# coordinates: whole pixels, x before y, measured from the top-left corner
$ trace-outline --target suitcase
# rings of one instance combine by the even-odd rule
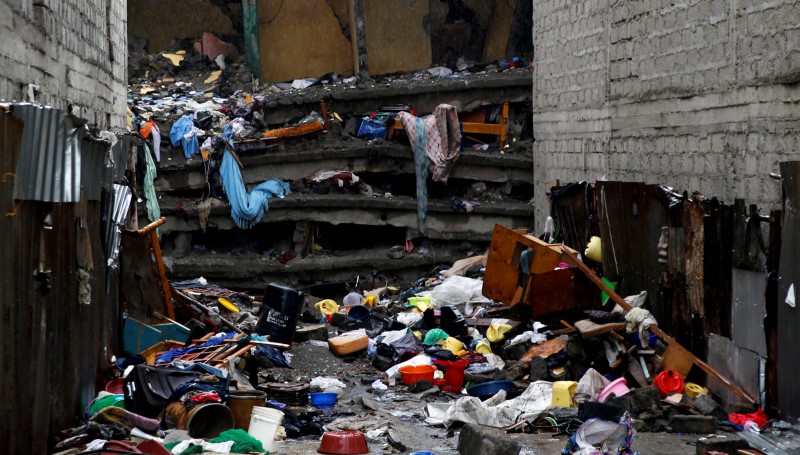
[[[170,397],[176,388],[200,376],[200,372],[161,368],[141,364],[135,366],[125,379],[123,388],[125,406],[127,410],[146,417],[156,418],[168,403]]]

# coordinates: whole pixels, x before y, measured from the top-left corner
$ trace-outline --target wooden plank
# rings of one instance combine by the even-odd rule
[[[581,334],[583,338],[591,338],[614,331],[624,330],[626,325],[624,322],[616,323],[597,324],[587,319],[585,320],[581,320],[574,323],[575,327]]]
[[[649,331],[657,336],[668,345],[674,348],[678,354],[691,360],[691,362],[712,377],[721,383],[739,397],[751,403],[757,403],[757,401],[741,388],[724,377],[703,361],[687,350],[670,336],[663,331],[656,325],[650,325]],[[565,248],[562,250],[572,263],[578,267],[582,272],[626,312],[630,311],[632,308],[626,301],[610,288],[589,268],[584,264],[573,254]]]
[[[682,355],[677,349],[669,345],[663,354],[663,358],[661,366],[661,370],[671,370],[677,372],[685,378],[688,374],[693,364],[692,360]]]
[[[545,358],[549,357],[551,355],[561,351],[566,347],[566,340],[559,338],[555,338],[533,346],[524,354],[520,360],[521,362],[529,361],[534,357],[539,356]]]

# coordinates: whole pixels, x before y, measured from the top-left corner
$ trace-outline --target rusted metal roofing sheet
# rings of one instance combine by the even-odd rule
[[[800,262],[797,258],[800,253],[800,161],[780,162],[780,169],[785,197],[785,208],[782,243],[780,257],[777,314],[777,345],[778,407],[783,411],[783,420],[794,419],[800,417],[800,364],[798,353],[798,344],[800,340],[800,310],[797,306],[800,287]],[[794,307],[786,303],[788,297],[792,297],[796,303]]]
[[[760,374],[762,367],[762,357],[756,353],[737,346],[730,339],[712,333],[708,338],[708,364],[722,375],[740,386],[752,396],[760,397]],[[720,383],[709,379],[708,387],[711,391],[721,397],[724,402],[738,402],[742,401]]]
[[[733,330],[733,341],[736,345],[757,353],[763,357],[767,357],[766,338],[763,320],[766,316],[766,302],[765,298],[766,284],[766,277],[764,273],[753,272],[734,268],[732,281],[733,303],[732,314]]]
[[[4,183],[0,177],[0,320],[0,332],[4,341],[0,345],[0,356],[3,360],[3,373],[0,377],[0,412],[5,418],[0,427],[0,439],[3,443],[3,453],[49,453],[48,442],[55,431],[72,427],[80,419],[85,408],[105,382],[104,374],[115,344],[114,335],[118,313],[117,291],[107,292],[102,284],[106,281],[106,269],[99,260],[90,271],[91,303],[85,306],[78,302],[77,217],[89,231],[93,258],[103,257],[100,203],[85,199],[75,204],[51,204],[31,200],[15,201],[13,195],[16,178],[8,177]],[[16,170],[25,126],[13,116],[0,113],[0,175]],[[38,277],[31,272],[38,268],[40,243],[43,237],[45,250],[59,253],[50,255],[49,272]],[[46,218],[51,221],[52,230],[42,229]]]
[[[81,144],[85,121],[72,116],[61,110],[32,104],[17,104],[12,107],[13,116],[25,122],[21,144],[20,154],[15,173],[18,178],[13,197],[18,200],[34,200],[48,202],[76,202],[80,200],[81,170]]]
[[[608,279],[619,273],[623,277],[621,293],[625,295],[637,294],[645,289],[648,293],[648,299],[654,315],[664,329],[670,331],[671,311],[664,306],[659,281],[663,268],[658,262],[658,245],[661,234],[661,228],[669,225],[667,209],[655,196],[658,186],[640,183],[618,182],[597,182],[597,201],[598,223],[601,232],[603,257],[603,270]]]

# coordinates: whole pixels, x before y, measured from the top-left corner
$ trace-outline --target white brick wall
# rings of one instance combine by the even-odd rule
[[[780,186],[766,174],[778,171],[778,162],[800,158],[800,2],[789,0],[592,0],[584,1],[534,0],[535,67],[534,78],[534,175],[537,229],[541,227],[549,209],[546,193],[558,178],[562,182],[602,179],[665,183],[679,190],[697,191],[729,202],[738,197],[766,207],[779,206]]]
[[[28,83],[38,85],[41,91],[35,101],[65,109],[70,105],[74,106],[73,113],[105,128],[120,128],[124,126],[126,99],[127,36],[126,31],[126,0],[10,0],[0,0],[0,99],[25,101]]]

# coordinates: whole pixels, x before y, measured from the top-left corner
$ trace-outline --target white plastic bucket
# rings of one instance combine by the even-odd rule
[[[253,437],[261,441],[265,449],[271,453],[276,451],[274,438],[278,427],[282,422],[283,418],[283,412],[270,408],[253,406],[248,434]]]

